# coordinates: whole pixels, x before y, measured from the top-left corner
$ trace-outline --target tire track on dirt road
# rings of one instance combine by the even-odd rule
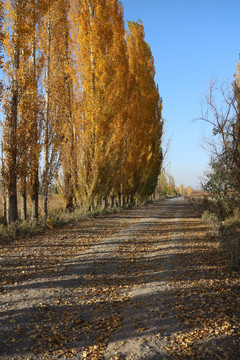
[[[167,353],[166,349],[171,345],[169,338],[171,334],[177,331],[183,331],[185,328],[184,323],[178,319],[177,315],[172,307],[172,300],[169,294],[171,287],[169,283],[169,274],[174,270],[174,258],[176,249],[181,241],[179,238],[179,224],[183,215],[183,209],[185,206],[183,200],[179,199],[170,199],[162,206],[152,205],[148,219],[142,219],[145,230],[146,238],[142,237],[140,245],[141,248],[143,242],[148,246],[145,249],[145,257],[149,261],[150,265],[147,271],[142,274],[141,284],[135,285],[129,292],[129,302],[123,311],[123,316],[122,325],[113,336],[110,340],[105,356],[106,360],[119,359],[152,359],[162,359],[167,357]],[[154,218],[150,216],[154,214]],[[138,233],[142,236],[142,232]]]

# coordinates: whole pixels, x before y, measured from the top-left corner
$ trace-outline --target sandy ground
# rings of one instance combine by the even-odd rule
[[[239,345],[239,273],[228,274],[227,269],[227,259],[217,243],[206,236],[207,229],[185,204],[181,198],[163,200],[136,209],[126,210],[120,213],[83,221],[78,226],[52,231],[38,237],[14,242],[0,247],[1,262],[0,277],[0,359],[104,359],[108,360],[133,359],[151,360],[158,359],[223,359],[236,360],[240,358]]]

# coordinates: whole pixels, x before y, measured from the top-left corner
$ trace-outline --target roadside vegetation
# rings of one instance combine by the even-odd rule
[[[211,125],[213,135],[210,139],[206,140],[204,145],[211,153],[211,159],[209,164],[209,168],[202,180],[202,188],[205,194],[197,197],[192,197],[192,202],[197,210],[202,216],[203,220],[209,225],[213,236],[218,239],[228,254],[229,262],[229,269],[239,269],[240,259],[240,62],[237,67],[234,81],[228,89],[222,85],[218,88],[216,82],[211,82],[210,87],[209,94],[206,98],[207,109],[206,114],[203,114],[201,120]]]
[[[231,197],[223,197],[220,202],[214,193],[210,193],[208,194],[204,194],[197,196],[188,197],[188,201],[197,213],[201,216],[203,220],[209,227],[209,236],[218,241],[227,253],[229,261],[228,262],[229,270],[239,270],[240,252],[240,214],[239,205],[232,207],[232,201]]]
[[[97,202],[92,206],[88,208],[83,207],[79,207],[72,211],[66,211],[64,199],[57,185],[51,187],[48,196],[48,217],[46,219],[41,211],[41,207],[39,207],[39,215],[37,219],[32,219],[29,217],[25,220],[21,220],[19,215],[19,220],[8,225],[5,222],[4,217],[0,217],[0,242],[5,243],[16,239],[33,236],[44,232],[44,231],[69,225],[73,225],[87,218],[95,217],[111,213],[116,213],[122,210],[139,206],[150,202],[168,197],[183,196],[190,188],[189,186],[186,190],[182,184],[179,189],[175,185],[174,178],[170,175],[166,175],[164,169],[159,176],[158,180],[158,184],[155,191],[151,196],[139,198],[126,197],[123,204],[121,196],[116,197],[113,202],[111,197],[103,199],[101,202]],[[31,213],[31,202],[29,198],[27,198],[27,213]],[[4,208],[3,203],[0,198],[0,213],[3,213]],[[41,204],[42,197],[40,193],[39,198]]]
[[[62,227],[68,225],[73,225],[85,219],[102,215],[109,213],[115,213],[123,209],[132,208],[130,207],[136,206],[136,202],[132,202],[127,198],[125,204],[121,206],[120,201],[116,202],[110,206],[110,204],[104,201],[93,209],[79,208],[71,212],[66,212],[64,200],[60,193],[51,193],[49,196],[49,211],[47,220],[40,212],[38,218],[36,219],[27,218],[26,220],[19,220],[6,226],[3,218],[1,218],[0,229],[0,242],[8,243],[10,241],[21,238],[33,236],[44,232],[44,231]],[[143,202],[152,201],[150,197],[139,203],[139,205]],[[30,202],[27,200],[27,208],[30,212]],[[0,200],[0,212],[3,208],[3,204]],[[41,201],[41,195],[39,197]]]

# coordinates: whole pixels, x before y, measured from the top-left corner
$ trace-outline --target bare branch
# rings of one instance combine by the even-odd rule
[[[239,99],[237,94],[240,94],[240,90],[237,85],[231,83],[231,89],[222,83],[220,87],[216,87],[216,80],[211,80],[209,88],[209,93],[205,98],[205,102],[207,109],[204,114],[202,106],[202,116],[195,120],[200,120],[212,126],[214,137],[204,138],[202,148],[206,151],[212,154],[213,157],[226,162],[226,166],[230,169],[234,169],[234,178],[238,184],[237,187],[240,188],[239,176],[240,172],[240,156],[239,152],[240,136],[239,114],[239,107],[240,109]],[[222,101],[223,105],[219,106],[219,99]],[[214,140],[219,139],[219,143]],[[216,96],[217,102],[215,99]]]

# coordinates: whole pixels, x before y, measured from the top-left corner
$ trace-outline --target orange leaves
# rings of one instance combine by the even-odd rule
[[[154,63],[150,48],[144,39],[144,29],[142,23],[129,23],[129,31],[126,42],[122,4],[117,0],[89,0],[27,1],[15,24],[14,0],[6,1],[8,27],[13,27],[5,38],[5,53],[9,60],[4,67],[10,78],[14,79],[13,85],[15,105],[12,109],[11,91],[6,88],[6,122],[4,132],[4,146],[6,165],[14,168],[15,182],[20,178],[20,186],[22,194],[28,192],[34,200],[37,208],[39,158],[43,148],[43,212],[47,217],[47,200],[48,186],[52,178],[57,176],[66,205],[66,209],[71,211],[80,204],[87,207],[100,202],[102,198],[121,193],[125,196],[135,195],[146,196],[154,192],[162,159],[160,146],[162,133],[161,109],[162,105],[154,79]]]
[[[73,28],[79,31],[73,31],[73,51],[76,67],[80,77],[74,79],[75,87],[79,90],[76,96],[82,104],[81,110],[77,115],[77,127],[79,131],[79,148],[78,161],[79,171],[78,178],[82,199],[88,201],[96,196],[103,196],[111,191],[116,179],[116,175],[121,159],[121,135],[125,121],[127,84],[127,62],[124,39],[124,23],[118,1],[108,1],[104,2],[100,0],[93,2],[85,1],[78,6],[79,0],[74,0],[75,6],[70,14]],[[87,199],[83,198],[87,193]],[[76,10],[78,7],[81,11]]]
[[[129,120],[128,133],[127,135],[130,140],[130,145],[128,151],[127,165],[128,167],[126,172],[132,172],[131,176],[134,189],[138,183],[137,191],[142,195],[146,196],[152,194],[156,186],[158,176],[162,160],[160,146],[162,133],[161,114],[161,100],[158,93],[158,89],[154,81],[154,75],[155,71],[153,63],[153,58],[149,46],[144,39],[144,29],[141,22],[128,22],[129,29],[127,35],[127,48],[129,59],[129,69],[133,80],[132,87],[130,94],[128,116]],[[139,185],[139,177],[141,180]],[[136,108],[135,104],[138,104]]]
[[[160,140],[162,133],[162,129],[160,125],[161,113],[160,99],[154,80],[154,72],[153,60],[149,46],[144,40],[144,32],[143,25],[132,23],[132,35],[128,37],[127,46],[124,40],[125,35],[122,8],[117,0],[104,2],[98,0],[93,4],[88,1],[81,2],[81,12],[78,5],[79,1],[75,0],[70,13],[73,32],[73,50],[75,65],[80,77],[74,79],[75,87],[80,90],[76,95],[83,106],[77,116],[77,127],[81,132],[78,137],[81,151],[78,155],[78,163],[79,173],[78,178],[82,201],[86,195],[87,200],[107,194],[123,192],[124,194],[140,192],[153,193],[161,162]],[[136,70],[140,65],[141,71]]]
[[[175,276],[170,279],[174,288],[171,292],[172,298],[175,304],[175,310],[179,319],[184,323],[185,329],[181,332],[175,334],[171,337],[172,345],[169,349],[172,356],[177,359],[183,358],[190,359],[201,359],[209,356],[214,358],[227,359],[229,354],[232,354],[233,358],[238,345],[237,335],[239,327],[238,311],[239,305],[237,298],[238,294],[239,280],[236,275],[230,276],[226,271],[222,262],[222,252],[218,245],[205,237],[200,220],[196,220],[192,224],[192,230],[190,230],[190,221],[188,230],[188,224],[183,222],[179,232],[181,235],[181,252],[174,262],[176,271],[178,269],[179,275]]]

